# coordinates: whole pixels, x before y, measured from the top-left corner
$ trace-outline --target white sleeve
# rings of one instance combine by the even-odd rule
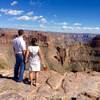
[[[31,52],[31,48],[32,47],[28,46],[28,51]]]
[[[21,42],[22,48],[22,50],[26,50],[26,44],[24,40]]]
[[[38,50],[39,52],[40,48],[38,45]]]

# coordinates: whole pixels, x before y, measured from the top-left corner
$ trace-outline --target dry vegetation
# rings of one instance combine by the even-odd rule
[[[12,47],[11,44],[0,44],[0,68],[4,69],[8,69],[13,67],[14,65],[15,60]]]

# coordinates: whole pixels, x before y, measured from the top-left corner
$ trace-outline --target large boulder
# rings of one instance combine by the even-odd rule
[[[75,73],[66,73],[66,77],[63,82],[63,85],[62,85],[65,92],[67,96],[71,98],[71,97],[75,97],[76,98],[82,93],[86,93],[93,97],[99,97],[99,95],[100,91],[98,85],[99,87],[100,81],[100,77],[97,75],[93,76],[86,73],[79,72],[77,73],[73,74]]]
[[[58,89],[62,84],[62,82],[64,78],[64,76],[56,72],[52,71],[51,70],[51,75],[49,79],[48,77],[47,84],[49,84],[50,87],[54,90]]]
[[[47,84],[43,84],[43,85],[39,87],[37,91],[37,95],[40,96],[49,97],[53,95],[53,91],[49,85]]]

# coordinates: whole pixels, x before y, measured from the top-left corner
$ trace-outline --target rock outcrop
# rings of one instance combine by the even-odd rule
[[[67,72],[63,74],[60,74],[54,71],[50,70],[46,72],[45,71],[41,71],[38,76],[37,86],[31,86],[28,84],[22,83],[18,83],[13,80],[12,79],[13,74],[12,72],[14,71],[8,71],[11,73],[6,72],[6,70],[2,72],[0,78],[0,100],[35,100],[75,100],[76,97],[76,100],[99,100],[100,98],[100,73],[96,72],[87,73],[83,72],[79,72],[75,73],[71,72]],[[8,75],[2,76],[4,73],[8,73]],[[28,77],[28,73],[26,71],[25,73],[27,77]]]

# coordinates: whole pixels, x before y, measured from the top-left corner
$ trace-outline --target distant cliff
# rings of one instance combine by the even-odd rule
[[[27,46],[32,37],[36,37],[38,39],[38,43],[40,46],[44,54],[45,60],[46,63],[49,68],[55,70],[59,72],[64,72],[69,70],[70,71],[76,72],[77,71],[89,71],[93,70],[100,71],[100,39],[100,35],[92,34],[87,34],[83,33],[79,34],[73,33],[52,33],[48,32],[34,31],[29,31],[25,30],[25,37],[24,37],[27,42]],[[17,30],[15,29],[0,29],[0,44],[10,44],[11,46],[11,42],[14,36],[15,35],[17,34]],[[1,46],[0,49],[2,49]],[[14,51],[9,51],[12,52]]]

